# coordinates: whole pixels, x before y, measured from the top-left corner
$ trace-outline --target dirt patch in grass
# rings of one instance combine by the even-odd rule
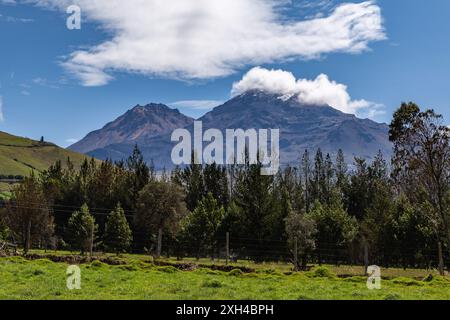
[[[251,268],[238,266],[216,265],[203,264],[185,263],[175,263],[164,261],[152,261],[157,266],[171,266],[183,271],[193,271],[199,268],[209,269],[216,271],[229,272],[233,270],[239,270],[243,273],[254,273],[256,270]]]
[[[48,254],[27,254],[21,256],[25,258],[25,259],[30,260],[36,260],[47,259],[53,262],[59,263],[76,264],[86,264],[91,263],[97,261],[106,264],[115,266],[118,265],[123,265],[128,264],[119,258],[109,257],[99,257],[93,256],[93,257],[77,255],[60,256],[56,255]]]
[[[152,262],[155,265],[161,267],[173,267],[179,270],[184,271],[193,271],[197,269],[198,267],[198,265],[191,263],[174,263],[156,260]]]

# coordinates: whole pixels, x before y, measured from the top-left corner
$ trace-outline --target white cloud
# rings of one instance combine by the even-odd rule
[[[4,121],[3,110],[3,99],[1,95],[0,97],[0,122]]]
[[[70,138],[65,140],[67,143],[73,144],[79,141],[81,139]]]
[[[297,79],[291,72],[280,70],[270,70],[259,67],[255,67],[245,74],[241,80],[234,83],[231,94],[235,96],[251,90],[259,90],[274,94],[278,94],[282,98],[289,98],[296,95],[300,103],[311,105],[328,105],[343,112],[357,115],[361,117],[367,117],[372,118],[381,114],[384,106],[379,104],[364,100],[352,100],[347,90],[347,86],[330,80],[328,76],[324,74],[320,74],[317,78],[312,80],[304,79]]]
[[[40,86],[54,89],[58,89],[59,87],[55,82],[47,80],[46,78],[37,77],[37,78],[32,79],[33,84]]]
[[[17,4],[15,0],[0,0],[0,4],[11,5],[15,5]]]
[[[224,103],[223,101],[215,100],[186,100],[182,101],[178,101],[169,104],[174,107],[187,108],[199,110],[208,110],[218,106]]]
[[[0,14],[0,21],[4,21],[14,23],[20,22],[23,23],[27,23],[34,22],[34,19],[27,18],[23,18],[10,16],[6,16],[2,14]],[[8,4],[15,5],[12,3],[4,3],[0,2],[0,4]]]
[[[97,23],[111,35],[109,40],[86,49],[84,48],[71,53],[63,63],[64,67],[79,78],[84,85],[91,86],[103,85],[112,80],[114,71],[144,74],[150,76],[189,79],[205,79],[230,75],[245,66],[284,61],[290,59],[313,59],[328,53],[337,52],[358,53],[367,50],[370,42],[385,39],[380,7],[373,1],[342,4],[326,15],[304,20],[293,20],[291,11],[289,18],[285,14],[288,9],[296,10],[295,6],[289,7],[289,1],[268,0],[127,0],[24,0],[49,8],[64,11],[70,5],[75,4],[81,7],[82,18]]]

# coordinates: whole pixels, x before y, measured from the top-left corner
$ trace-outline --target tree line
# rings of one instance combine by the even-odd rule
[[[421,111],[415,103],[405,103],[394,113],[388,136],[393,144],[393,157],[387,160],[381,152],[371,161],[356,157],[348,163],[341,149],[334,158],[318,149],[313,155],[307,149],[301,154],[297,165],[285,167],[275,176],[260,175],[261,164],[227,165],[193,165],[159,173],[145,162],[137,146],[127,160],[118,162],[86,160],[78,170],[68,159],[64,167],[59,161],[40,174],[32,174],[13,190],[11,199],[5,204],[0,221],[0,237],[12,239],[22,244],[26,251],[32,247],[79,250],[84,253],[94,248],[112,252],[158,252],[161,237],[173,244],[168,253],[177,256],[220,256],[226,232],[240,241],[233,251],[238,257],[262,261],[275,258],[269,245],[277,242],[298,257],[297,268],[305,267],[308,262],[360,263],[365,247],[371,262],[386,266],[421,267],[436,266],[450,256],[450,191],[449,187],[450,159],[450,130],[442,124],[443,118],[432,110]]]

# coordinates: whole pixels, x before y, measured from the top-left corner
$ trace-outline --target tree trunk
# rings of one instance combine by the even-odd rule
[[[364,274],[367,275],[368,275],[369,260],[369,253],[368,246],[367,242],[364,242],[364,262],[365,270]]]
[[[438,254],[439,260],[438,267],[440,275],[443,276],[445,275],[444,270],[444,264],[442,250],[442,246],[440,240],[438,243]]]
[[[294,242],[294,271],[298,271],[299,270],[298,255],[298,241],[297,237],[295,237]]]
[[[156,258],[160,258],[161,254],[162,246],[162,240],[163,232],[162,228],[159,228],[158,230],[158,234],[157,251]]]
[[[444,193],[442,189],[443,189],[438,179],[436,179],[438,184],[438,200],[439,212],[441,216],[443,222],[444,230],[445,228],[445,233],[447,240],[447,248],[449,252],[449,256],[450,254],[450,232],[449,223],[447,218],[446,211],[443,204],[443,197],[444,199],[443,193]],[[439,230],[438,232],[438,237],[439,235]],[[441,255],[442,253],[442,248],[441,250]],[[441,244],[438,245],[441,246]]]
[[[31,240],[31,219],[29,219],[27,226],[25,241],[24,249],[24,253],[27,254],[31,246],[30,244]]]
[[[91,228],[89,244],[90,257],[92,258],[93,254],[94,237],[94,229],[95,225],[93,223],[91,227]]]

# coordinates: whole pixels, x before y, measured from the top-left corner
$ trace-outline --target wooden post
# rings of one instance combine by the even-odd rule
[[[31,219],[29,219],[27,227],[27,231],[25,245],[24,252],[26,255],[31,247]]]
[[[369,264],[369,255],[368,244],[365,240],[364,242],[364,263],[365,267],[364,271],[365,275],[367,275]]]
[[[298,271],[298,241],[297,237],[295,237],[294,242],[294,271]]]
[[[162,228],[159,228],[158,231],[158,238],[157,249],[157,253],[156,258],[160,258],[162,249],[162,237],[163,233]]]
[[[90,244],[90,256],[92,259],[93,255],[93,251],[94,237],[94,231],[95,223],[93,223],[91,227]]]
[[[438,265],[440,275],[443,276],[445,275],[444,270],[444,264],[442,250],[442,245],[440,241],[438,243],[438,249],[439,263],[439,267]]]
[[[226,232],[226,265],[228,265],[229,261],[230,252],[229,247],[229,232]]]

